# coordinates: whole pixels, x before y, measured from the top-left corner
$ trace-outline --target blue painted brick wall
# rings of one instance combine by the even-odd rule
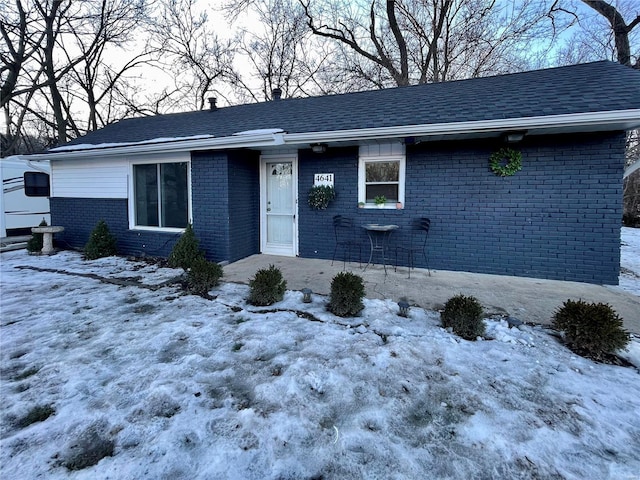
[[[241,150],[220,152],[193,152],[192,157],[192,187],[193,221],[194,230],[208,258],[215,261],[234,261],[259,252],[259,153]]]
[[[180,234],[139,231],[133,231],[128,229],[128,211],[126,199],[65,198],[53,197],[50,201],[52,224],[65,226],[65,231],[55,237],[63,246],[78,249],[82,249],[87,242],[91,232],[100,220],[105,220],[112,234],[116,235],[118,252],[122,254],[140,256],[167,257]]]
[[[332,221],[333,216],[339,214],[354,217],[358,212],[357,204],[358,193],[357,189],[358,181],[358,147],[348,148],[329,148],[325,154],[315,154],[309,149],[299,151],[298,192],[299,199],[298,206],[299,220],[298,224],[299,236],[299,253],[301,257],[331,259],[333,254],[335,242]],[[308,193],[313,184],[315,173],[334,173],[334,186],[337,194],[335,199],[326,210],[312,210],[308,204]],[[358,229],[358,233],[363,235],[362,240],[366,240],[365,232]]]
[[[358,148],[332,148],[322,156],[305,149],[299,152],[299,245],[301,257],[331,258],[334,245],[332,218],[335,214],[352,215],[357,225],[374,222],[396,223],[402,228],[391,237],[394,242],[402,242],[412,218],[425,215],[433,220],[428,249],[431,268],[616,284],[618,279],[624,135],[619,132],[526,138],[517,148],[523,153],[523,170],[512,177],[500,178],[488,169],[488,156],[502,145],[492,141],[426,143],[408,147],[407,156],[405,210],[357,209]],[[208,257],[213,260],[235,260],[259,251],[259,185],[258,154],[254,152],[194,152],[192,160],[192,191],[194,228]],[[167,256],[179,235],[159,232],[128,231],[126,199],[87,199],[51,198],[52,223],[66,227],[66,231],[56,237],[74,248],[82,248],[97,222],[103,218],[118,239],[118,249],[125,254]],[[313,182],[313,173],[334,173],[337,198],[326,211],[313,211],[307,205],[307,193]],[[365,232],[358,227],[357,232],[366,247],[367,243]]]
[[[191,162],[193,221],[194,232],[200,241],[200,246],[206,253],[207,258],[214,261],[220,261],[229,259],[229,213],[228,156],[227,152],[193,152]]]
[[[401,210],[357,209],[357,149],[329,150],[325,155],[315,155],[308,151],[301,151],[299,184],[300,204],[300,254],[305,257],[331,258],[334,244],[331,217],[336,214],[351,215],[357,225],[373,222],[398,224],[402,228],[392,236],[392,243],[405,241],[411,218],[426,216],[432,220],[428,249],[431,268],[614,284],[618,282],[621,205],[621,181],[623,168],[624,134],[618,132],[583,135],[563,135],[528,138],[516,148],[522,151],[523,169],[514,176],[504,178],[494,175],[487,165],[491,153],[502,146],[494,141],[424,143],[407,148],[405,209]],[[326,211],[313,211],[306,205],[306,195],[313,182],[313,173],[335,173],[336,199]],[[363,231],[358,233],[366,243]]]
[[[197,152],[192,155],[191,171],[192,183],[192,215],[194,230],[207,257],[215,261],[233,261],[259,252],[259,153],[247,151]],[[180,235],[176,233],[128,230],[128,208],[126,199],[51,198],[52,223],[65,226],[65,231],[55,237],[63,245],[73,248],[83,248],[92,230],[100,219],[104,219],[117,239],[118,251],[123,254],[141,256],[167,257]]]
[[[230,152],[229,157],[228,177],[229,191],[229,216],[230,220],[229,235],[229,261],[235,261],[259,252],[260,214],[259,153],[247,150]]]

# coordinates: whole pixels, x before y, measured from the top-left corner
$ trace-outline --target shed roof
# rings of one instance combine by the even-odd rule
[[[68,145],[130,144],[160,138],[166,139],[199,136],[228,137],[243,130],[280,129],[288,134],[349,131],[422,125],[451,124],[590,113],[640,110],[640,72],[610,61],[590,63],[482,78],[410,86],[345,94],[289,99],[225,107],[216,109],[125,119],[72,141]],[[640,113],[635,122],[640,124]]]

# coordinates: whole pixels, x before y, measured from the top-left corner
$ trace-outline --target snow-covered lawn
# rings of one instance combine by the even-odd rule
[[[621,238],[621,273],[619,277],[619,288],[634,294],[640,296],[640,228],[635,229],[631,228],[623,227]]]
[[[20,251],[1,254],[1,358],[0,477],[4,479],[466,479],[638,479],[640,470],[640,376],[637,369],[598,364],[570,353],[547,328],[524,326],[516,330],[497,320],[486,320],[490,340],[467,342],[440,328],[438,313],[413,309],[408,320],[398,316],[395,302],[367,299],[361,318],[337,318],[326,312],[326,298],[315,297],[311,305],[302,304],[300,292],[287,292],[284,301],[264,310],[246,305],[248,287],[227,283],[211,291],[216,301],[181,294],[176,287],[148,288],[108,284],[90,277],[15,267],[23,266],[133,280],[152,287],[170,279],[178,272],[115,258],[84,262],[77,253],[64,252],[52,257],[31,257]],[[20,421],[36,406],[49,407],[56,412],[43,421],[24,426]],[[94,465],[76,471],[66,468],[90,462],[92,448],[113,453]],[[636,337],[627,357],[640,364],[640,343]],[[639,235],[624,229],[631,241],[640,252]],[[314,315],[320,322],[298,316],[299,309]]]

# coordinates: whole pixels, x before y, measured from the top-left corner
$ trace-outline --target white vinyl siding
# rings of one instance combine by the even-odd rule
[[[51,197],[84,198],[113,198],[126,199],[128,188],[128,162],[126,158],[117,159],[111,158],[107,160],[91,160],[87,161],[69,160],[51,161],[52,181]]]

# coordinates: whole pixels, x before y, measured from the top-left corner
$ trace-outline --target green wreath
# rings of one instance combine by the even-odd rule
[[[336,194],[335,190],[333,186],[323,185],[312,186],[309,191],[308,198],[308,203],[311,208],[317,210],[322,210],[326,209],[331,201],[335,199]]]
[[[517,172],[522,169],[522,156],[521,152],[508,148],[502,148],[492,154],[489,159],[490,167],[494,174],[504,177],[513,175]]]

